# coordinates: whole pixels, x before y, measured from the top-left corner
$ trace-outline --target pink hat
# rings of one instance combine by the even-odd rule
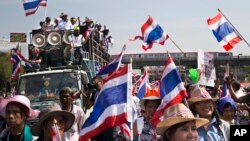
[[[194,116],[190,110],[182,103],[178,103],[178,104],[173,105],[168,108],[164,111],[164,120],[157,124],[156,130],[157,134],[162,135],[166,130],[174,125],[178,124],[179,123],[191,121],[195,121],[196,123],[196,127],[198,128],[208,123],[209,121],[206,119],[202,118],[198,118],[194,117]]]
[[[28,120],[33,119],[37,117],[38,117],[38,116],[40,112],[39,110],[33,110],[30,106],[30,101],[26,96],[20,95],[15,95],[15,96],[7,98],[1,102],[1,106],[3,107],[2,110],[1,110],[4,117],[6,116],[5,114],[6,108],[9,103],[16,102],[21,104],[28,108],[29,111]]]
[[[191,90],[190,96],[191,97],[187,100],[189,105],[190,106],[195,103],[197,102],[211,100],[215,101],[219,99],[217,98],[212,98],[208,92],[207,92],[205,88],[198,88],[194,89],[192,92]]]

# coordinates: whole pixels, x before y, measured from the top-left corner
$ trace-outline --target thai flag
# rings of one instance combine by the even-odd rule
[[[225,50],[228,51],[232,49],[234,45],[241,41],[242,39],[239,35],[239,34],[230,23],[226,19],[222,14],[222,13],[219,12],[216,16],[207,20],[208,25],[212,31],[215,37],[221,46],[224,47]]]
[[[142,40],[143,42],[142,48],[146,51],[148,50],[146,49],[151,49],[153,45],[153,43],[157,43],[163,45],[164,45],[165,42],[169,37],[161,27],[161,26],[157,24],[157,23],[153,18],[149,16],[148,20],[143,24],[141,28],[142,36],[137,36],[133,38],[135,39],[129,39],[130,41],[134,41],[138,39],[138,38]]]
[[[53,124],[52,129],[52,141],[61,141],[61,138],[59,132],[58,126],[55,124]]]
[[[139,99],[143,99],[144,96],[147,91],[147,90],[150,86],[149,85],[148,79],[148,75],[147,71],[145,71],[141,79],[141,82],[138,89],[137,96]]]
[[[132,108],[131,110],[132,97],[131,92],[132,94],[132,81],[131,79],[132,75],[132,71],[130,71],[130,65],[126,65],[110,75],[105,81],[103,86],[98,95],[93,108],[93,111],[85,122],[80,132],[80,137],[79,141],[84,141],[88,139],[97,135],[106,129],[111,127],[118,126],[129,121],[130,123],[132,120],[131,116]]]
[[[123,55],[126,48],[126,46],[124,46],[120,54],[111,62],[107,65],[101,68],[99,72],[96,74],[98,75],[104,78],[105,78],[110,74],[116,71],[120,66]]]
[[[37,10],[39,6],[41,6],[46,7],[47,5],[47,0],[23,0],[23,4],[26,16],[28,16],[34,14]]]
[[[130,139],[132,138],[132,132],[130,126],[131,128],[131,123],[129,122],[125,123],[123,123],[123,124],[119,126],[121,133],[122,134],[127,138]]]
[[[161,80],[160,87],[160,93],[162,101],[160,105],[157,109],[152,119],[152,122],[155,126],[159,122],[161,117],[166,109],[170,106],[183,101],[183,100],[187,95],[186,89],[185,88],[182,82],[180,77],[173,60],[171,57],[169,57],[166,63]]]
[[[13,64],[12,69],[12,75],[11,80],[17,80],[18,76],[20,73],[20,67],[21,61],[17,54],[14,53],[11,57],[10,60]]]

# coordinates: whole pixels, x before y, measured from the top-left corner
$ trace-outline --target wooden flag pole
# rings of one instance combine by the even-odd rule
[[[250,45],[240,33],[233,25],[228,19],[222,12],[219,8],[218,10],[224,17],[235,30],[242,39],[243,40],[244,40],[246,44],[250,47]]]
[[[183,53],[184,53],[178,45],[169,37],[170,41]]]

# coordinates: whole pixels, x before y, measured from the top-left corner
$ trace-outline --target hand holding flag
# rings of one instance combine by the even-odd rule
[[[53,120],[52,133],[52,141],[61,141],[61,136],[60,138],[59,130],[57,124],[57,120],[55,119]]]

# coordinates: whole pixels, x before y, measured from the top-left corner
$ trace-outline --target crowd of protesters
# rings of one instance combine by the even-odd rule
[[[145,94],[144,98],[140,100],[136,100],[135,105],[137,114],[133,122],[133,140],[144,141],[182,141],[188,139],[203,141],[207,140],[216,141],[230,141],[230,125],[249,125],[249,109],[248,104],[250,103],[248,93],[238,98],[237,93],[242,89],[238,82],[234,78],[232,73],[224,82],[228,87],[228,95],[221,97],[222,90],[216,87],[210,88],[196,84],[191,84],[183,82],[187,88],[188,97],[186,102],[173,105],[166,109],[161,121],[155,127],[150,121],[161,102],[160,94],[157,89],[153,88],[149,89]],[[10,97],[1,97],[0,102],[0,115],[1,119],[0,126],[0,141],[30,141],[34,140],[41,141],[50,141],[54,138],[52,133],[57,126],[58,134],[63,141],[78,141],[81,129],[86,119],[89,117],[96,99],[104,83],[102,77],[96,76],[91,80],[96,90],[87,89],[82,95],[84,98],[84,108],[73,104],[75,92],[69,87],[62,88],[59,92],[60,102],[57,104],[53,104],[39,111],[32,109],[28,98],[22,95],[17,95]],[[132,140],[120,132],[119,126],[106,129],[102,132],[89,140],[96,141],[115,141]],[[35,118],[39,119],[32,126],[28,125],[28,121]],[[217,89],[215,94],[213,89]],[[133,95],[136,97],[136,91]]]

